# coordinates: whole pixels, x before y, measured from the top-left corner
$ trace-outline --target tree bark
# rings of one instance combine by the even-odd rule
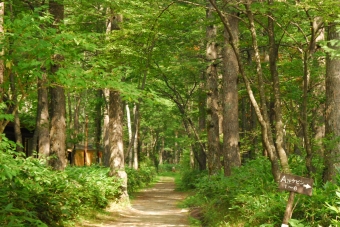
[[[207,153],[209,175],[217,174],[221,168],[221,163],[220,158],[221,154],[220,150],[219,131],[219,102],[218,79],[217,65],[218,53],[218,46],[216,40],[217,28],[213,19],[213,8],[208,0],[208,8],[206,14],[207,19],[210,24],[206,30],[207,43],[206,48],[206,58],[209,63],[206,71],[207,77],[207,139]]]
[[[61,86],[57,86],[53,88],[50,88],[51,102],[51,119],[50,140],[51,144],[50,145],[50,157],[49,164],[53,169],[58,170],[64,170],[67,164],[66,157],[66,126],[65,117],[66,113],[65,106],[65,97],[64,90]]]
[[[135,120],[134,123],[135,124],[134,129],[134,133],[133,156],[133,169],[137,170],[139,167],[138,157],[139,157],[138,153],[139,147],[139,133],[140,121],[139,110],[136,108],[140,108],[136,105],[138,104],[135,104],[134,111]]]
[[[4,48],[3,48],[1,49],[0,50],[0,103],[3,103],[4,99],[4,91],[3,87],[4,81],[5,68],[4,61],[2,58],[4,55]],[[0,2],[0,42],[3,43],[4,43],[4,22],[5,8],[5,4],[4,2]],[[1,119],[0,120],[0,141],[2,140],[2,136],[1,135],[5,129],[5,128],[9,121]]]
[[[192,133],[193,129],[192,123],[188,117],[184,116],[183,115],[186,113],[180,112],[182,113],[182,120],[184,127],[189,139],[192,140],[191,145],[190,157],[191,161],[190,161],[192,168],[194,165],[194,160],[196,160],[197,161],[199,170],[205,170],[206,168],[206,151],[205,146],[199,139],[199,137],[197,137],[197,133],[193,132]],[[201,155],[200,151],[204,151],[203,152],[204,155]]]
[[[283,224],[287,226],[288,226],[289,221],[291,218],[293,212],[294,204],[295,192],[290,192],[287,203],[286,210],[285,209],[284,217],[282,223]]]
[[[205,91],[205,81],[206,83],[205,73],[202,73],[202,80],[200,84],[199,90],[198,105],[199,110],[198,123],[198,128],[200,135],[202,135],[207,132],[206,131],[207,127],[206,129],[207,124],[206,121],[207,113],[206,109],[207,95]],[[201,163],[202,170],[206,170],[206,165],[207,167],[206,160],[207,160],[205,150],[201,147],[199,147],[198,154],[199,160],[200,158],[202,165]],[[180,163],[179,162],[179,155],[180,151],[178,146],[176,146],[177,155],[176,156],[176,164]],[[178,132],[176,132],[176,139],[178,136]]]
[[[41,78],[38,79],[38,110],[37,115],[38,113],[37,119],[38,119],[37,123],[38,137],[38,152],[39,158],[45,158],[49,156],[50,152],[50,135],[49,131],[50,125],[49,121],[48,102],[47,80],[47,78],[46,73],[43,73]]]
[[[320,17],[315,17],[312,22],[310,22],[311,33],[308,48],[304,50],[303,57],[303,99],[301,107],[301,117],[300,122],[301,122],[304,144],[306,152],[306,157],[305,157],[308,174],[310,176],[315,172],[315,168],[312,161],[313,159],[313,152],[312,135],[310,131],[311,125],[316,122],[309,123],[308,114],[309,114],[308,109],[309,97],[311,78],[311,71],[309,65],[317,48],[316,41],[323,39],[324,34],[322,32],[320,33],[321,28],[323,25],[322,21]],[[324,126],[324,123],[321,123],[318,118],[318,126],[314,127],[318,130],[323,130]],[[316,107],[315,113],[321,112],[319,110],[325,108],[322,104],[321,106]],[[316,136],[315,140],[321,148],[321,144],[320,140]],[[306,11],[307,16],[310,17],[308,11]],[[322,116],[322,114],[314,114],[317,115]],[[324,89],[320,89],[321,92]],[[319,118],[322,119],[322,117]]]
[[[229,39],[230,37],[227,30],[225,28],[224,35],[223,64],[223,77],[222,81],[223,95],[222,99],[223,115],[223,145],[224,167],[224,175],[229,177],[232,173],[232,168],[236,167],[241,165],[241,161],[239,149],[239,125],[238,102],[238,64],[236,56],[232,48],[229,43]],[[231,14],[228,18],[231,27],[231,31],[233,35],[235,42],[237,46],[238,40],[238,19],[235,14]]]
[[[103,137],[104,148],[103,153],[103,165],[107,167],[111,166],[110,165],[110,142],[109,137],[110,139],[109,132],[110,132],[109,125],[109,89],[104,89],[103,92],[104,97],[105,101],[104,119],[103,128],[104,128]]]
[[[180,152],[178,144],[178,131],[176,131],[175,133],[175,137],[174,152],[174,164],[177,164],[175,165],[179,164],[180,158],[179,153],[180,155]]]
[[[53,169],[58,170],[64,170],[66,166],[67,162],[66,157],[66,104],[64,88],[59,85],[55,85],[54,87],[50,87],[51,103],[51,118],[50,141],[50,157],[49,164]],[[58,24],[63,20],[64,16],[64,5],[58,1],[50,0],[49,5],[50,14],[54,16],[54,21],[52,26],[58,29]],[[63,60],[63,56],[56,54],[52,57],[54,62],[51,68],[51,76],[55,78],[56,73],[59,69],[59,62]]]
[[[261,101],[261,109],[256,100],[252,89],[251,84],[246,74],[241,58],[239,50],[228,19],[217,6],[216,4],[213,4],[212,0],[210,1],[216,10],[223,24],[229,35],[229,42],[236,56],[240,73],[244,81],[249,98],[253,106],[261,127],[262,140],[264,145],[264,147],[267,151],[271,162],[272,172],[275,180],[278,181],[280,176],[280,170],[278,161],[277,156],[271,135],[269,122],[266,104],[264,89],[263,84],[262,71],[260,59],[256,37],[256,33],[254,23],[252,12],[250,10],[250,2],[245,3],[246,10],[247,14],[250,24],[251,33],[253,40],[253,48],[255,52],[255,58],[257,66],[258,82],[258,88],[260,92]]]
[[[98,89],[96,95],[98,100],[95,107],[96,114],[95,119],[95,145],[97,156],[97,163],[101,164],[100,163],[101,161],[100,148],[101,150],[100,142],[101,144],[102,126],[102,121],[103,117],[102,110],[102,98],[103,100],[102,91]]]
[[[130,143],[132,142],[132,129],[130,113],[130,109],[128,104],[125,105],[126,110],[127,124],[128,131],[129,145],[130,147]],[[131,148],[129,152],[129,149],[128,152],[126,156],[128,157],[128,162],[129,168],[132,168],[133,164],[133,154]]]
[[[275,129],[276,136],[275,143],[278,156],[279,157],[282,169],[283,172],[288,173],[290,172],[288,160],[284,146],[284,126],[282,116],[281,103],[281,99],[280,82],[276,64],[277,60],[277,49],[275,41],[274,21],[271,12],[267,12],[269,13],[268,22],[268,27],[269,49],[269,66],[273,84],[274,99]],[[273,3],[273,0],[269,0],[269,5]]]
[[[16,151],[19,152],[23,152],[23,145],[21,129],[20,123],[19,112],[17,108],[13,111],[14,113],[14,128],[16,147]],[[11,72],[10,77],[10,85],[12,93],[12,97],[13,105],[14,107],[18,106],[18,101],[16,84],[14,75]]]
[[[161,141],[161,145],[159,151],[158,150],[158,155],[159,165],[163,165],[163,161],[164,149],[164,137],[162,137]]]
[[[340,110],[339,106],[340,98],[340,59],[335,57],[331,57],[331,53],[328,53],[326,59],[326,108],[325,113],[326,123],[325,128],[326,132],[326,136],[329,140],[329,147],[326,147],[325,156],[324,158],[325,162],[325,166],[323,178],[324,182],[331,181],[335,181],[335,177],[337,174],[337,169],[340,164],[340,144],[339,140],[340,132]],[[335,40],[340,40],[340,34],[337,30],[337,23],[330,23],[328,30],[328,41]],[[335,51],[340,51],[340,47],[329,44],[328,47]]]
[[[3,89],[4,77],[5,69],[4,65],[4,61],[2,58],[4,55],[4,49],[3,47],[0,51],[0,89],[0,103],[2,103],[3,99],[4,90]],[[5,4],[4,2],[0,2],[0,42],[3,43],[4,43],[4,22],[5,8]],[[4,131],[2,130],[0,132],[1,133]]]
[[[116,176],[122,180],[122,184],[121,186],[123,194],[122,193],[121,199],[128,199],[127,186],[127,175],[125,171],[124,153],[123,146],[123,112],[121,100],[120,95],[118,91],[110,91],[109,100],[109,133],[110,155],[110,171],[109,176]]]

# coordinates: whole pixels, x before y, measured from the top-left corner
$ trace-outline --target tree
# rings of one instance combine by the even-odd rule
[[[207,84],[206,88],[207,92],[207,152],[208,166],[209,174],[214,174],[218,173],[221,168],[221,163],[220,159],[221,155],[220,142],[220,130],[219,126],[220,118],[219,93],[218,68],[218,64],[219,52],[217,40],[217,26],[213,23],[215,23],[214,18],[213,8],[208,0],[208,5],[206,15],[207,20],[209,24],[206,30],[207,37],[206,52],[206,57],[209,64],[206,71]]]
[[[326,125],[326,137],[330,140],[329,144],[326,148],[325,157],[325,166],[323,178],[324,181],[334,181],[337,173],[337,167],[340,162],[340,148],[339,144],[340,128],[339,124],[340,118],[340,110],[338,106],[340,99],[340,92],[339,88],[340,84],[340,58],[336,54],[340,49],[335,43],[340,40],[340,33],[337,28],[337,23],[333,22],[329,24],[327,38],[328,42],[329,40],[328,48],[332,51],[327,54],[326,63],[326,107],[325,111]]]
[[[1,57],[0,62],[0,100],[1,104],[3,102],[4,94],[3,83],[4,85],[4,80],[5,66],[3,57],[4,55],[4,43],[5,39],[4,32],[4,20],[5,6],[4,2],[0,2],[0,26],[1,44],[1,49],[0,53]],[[3,123],[3,119],[0,119],[0,132],[2,133],[4,129]],[[4,107],[0,107],[1,109]]]
[[[5,41],[4,32],[4,22],[5,8],[5,4],[4,2],[0,2],[0,25],[1,43],[1,57],[3,57],[4,53],[4,39]],[[0,61],[0,93],[1,97],[0,101],[3,101],[3,90],[2,86],[4,82],[4,70],[5,66],[4,61],[2,58]]]
[[[10,78],[10,85],[12,96],[13,104],[10,106],[14,106],[11,108],[17,108],[13,110],[12,110],[14,114],[14,126],[15,138],[17,146],[16,150],[19,152],[22,152],[23,150],[23,144],[21,131],[19,114],[18,107],[19,106],[18,101],[18,94],[15,78],[12,72],[9,76]]]
[[[110,171],[109,176],[116,176],[122,180],[122,190],[123,194],[121,195],[121,199],[128,199],[127,188],[127,175],[125,171],[125,162],[123,146],[123,111],[120,94],[118,91],[112,91],[111,89],[109,97],[109,131],[110,153]]]
[[[273,18],[271,12],[267,12],[269,13],[268,20],[268,33],[269,55],[269,68],[272,79],[274,97],[275,127],[275,138],[276,152],[280,158],[280,162],[283,172],[288,173],[290,172],[287,156],[284,147],[284,128],[282,114],[282,104],[281,97],[280,82],[277,67],[277,47],[275,35],[275,30]],[[270,0],[268,3],[269,6],[273,4],[274,0]]]
[[[51,118],[50,139],[51,145],[50,150],[50,154],[51,158],[48,163],[56,170],[63,170],[66,166],[66,107],[65,92],[63,87],[59,85],[55,85],[50,87],[51,102]],[[49,10],[54,19],[53,24],[54,27],[58,26],[64,19],[64,5],[58,1],[51,0],[49,3]],[[60,64],[63,59],[62,53],[55,53],[52,57],[53,62],[51,66],[51,71],[52,81],[56,81],[57,73],[60,67]]]
[[[251,3],[247,2],[244,4],[249,24],[249,28],[252,39],[252,46],[254,53],[258,83],[258,87],[260,99],[260,106],[257,102],[252,89],[241,59],[240,52],[237,45],[237,41],[233,34],[230,22],[227,16],[219,9],[217,5],[210,1],[216,10],[224,26],[228,33],[229,37],[229,42],[236,56],[240,73],[244,81],[247,91],[250,100],[254,108],[262,129],[262,138],[264,146],[269,155],[272,165],[272,173],[277,181],[280,173],[277,156],[273,142],[272,134],[269,120],[268,115],[268,111],[266,101],[266,97],[264,89],[263,75],[261,61],[258,46],[255,26],[254,21],[253,14],[250,8]]]
[[[236,167],[241,165],[241,160],[239,150],[239,111],[238,104],[239,106],[238,89],[238,65],[237,58],[229,42],[230,36],[227,29],[224,27],[224,41],[223,56],[222,91],[223,96],[222,98],[223,120],[223,147],[222,145],[224,160],[224,174],[229,177],[232,173],[232,167]],[[230,26],[231,32],[235,43],[238,47],[238,26],[239,20],[236,13],[231,13],[228,15],[228,19]]]
[[[36,131],[38,140],[38,152],[39,156],[45,158],[49,156],[50,152],[50,136],[49,131],[50,129],[48,105],[48,98],[47,77],[46,73],[42,73],[42,77],[38,79],[38,101],[37,114]],[[34,148],[37,147],[37,146],[34,146]]]
[[[109,115],[109,89],[105,89],[103,90],[103,94],[105,101],[104,111],[103,128],[103,143],[104,147],[103,154],[103,165],[109,167],[110,165],[110,154],[111,156],[110,149],[110,142],[109,137],[110,139],[109,128],[109,120],[110,122]]]

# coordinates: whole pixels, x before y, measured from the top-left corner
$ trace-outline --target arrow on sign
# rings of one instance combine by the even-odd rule
[[[305,187],[307,189],[313,188],[308,184],[306,184],[302,186]]]

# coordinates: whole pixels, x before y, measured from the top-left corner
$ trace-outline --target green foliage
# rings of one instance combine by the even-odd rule
[[[94,166],[88,167],[70,167],[65,170],[70,180],[74,180],[77,186],[76,192],[81,199],[83,204],[86,204],[87,207],[97,208],[99,209],[104,208],[112,201],[119,197],[120,193],[119,187],[120,185],[119,180],[113,177],[108,177],[109,168],[98,166]]]
[[[137,170],[132,169],[130,168],[126,168],[126,172],[128,176],[128,183],[127,181],[128,187],[128,193],[130,194],[137,191],[137,190],[147,186],[155,180],[156,175],[156,171],[154,167],[145,166],[141,165],[141,167]]]
[[[180,170],[180,166],[174,164],[170,164],[166,163],[166,164],[159,165],[158,168],[158,172],[159,174],[168,173],[173,171],[174,168],[175,171],[179,171]]]
[[[187,170],[182,172],[181,184],[179,186],[181,189],[186,190],[195,189],[202,178],[207,175],[207,172],[203,172],[198,170]]]
[[[340,213],[340,194],[339,187],[336,192],[335,203],[331,204],[328,202],[326,202],[326,204],[327,208],[337,215],[339,215]],[[340,221],[337,219],[333,219],[332,222],[335,226],[339,226],[340,225]]]
[[[221,174],[212,176],[204,175],[199,175],[198,171],[183,176],[184,183],[194,189],[195,195],[188,198],[185,202],[188,206],[195,207],[201,207],[203,212],[203,217],[201,221],[204,226],[278,226],[282,221],[288,197],[288,193],[284,191],[280,192],[270,172],[270,162],[266,159],[261,157],[254,160],[249,161],[243,166],[235,169],[232,176],[226,177]],[[315,183],[313,189],[313,196],[310,197],[305,195],[296,194],[295,205],[292,219],[290,223],[293,226],[329,226],[335,217],[334,213],[325,205],[325,201],[329,201],[333,209],[339,198],[335,198],[336,185],[329,183],[324,185],[319,181],[320,177],[315,177]],[[290,162],[294,168],[300,164],[299,158],[295,157]],[[295,173],[301,173],[298,167]]]
[[[32,158],[25,158],[11,149],[12,144],[3,138],[0,151],[0,226],[63,226],[69,221],[73,220],[86,209],[101,209],[106,207],[109,202],[119,197],[120,193],[119,184],[117,179],[107,176],[108,169],[100,167],[77,168],[73,167],[68,168],[63,172],[53,171],[47,167],[44,161]]]
[[[4,103],[0,103],[0,120],[3,120],[10,121],[14,119],[14,116],[12,114],[8,114],[4,113],[4,111],[6,108],[6,104]]]

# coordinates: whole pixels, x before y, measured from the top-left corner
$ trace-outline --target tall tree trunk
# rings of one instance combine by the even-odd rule
[[[104,97],[105,101],[104,119],[103,128],[104,128],[103,137],[104,148],[103,153],[103,165],[107,167],[111,166],[110,165],[110,144],[109,137],[110,139],[109,132],[110,132],[109,125],[109,89],[104,89],[103,92]]]
[[[100,151],[101,147],[100,145],[102,133],[102,126],[101,122],[103,118],[102,109],[102,101],[103,99],[102,92],[100,89],[95,92],[97,92],[96,95],[98,100],[96,103],[95,110],[96,114],[95,119],[95,144],[97,159],[97,163],[100,163],[101,161],[101,155]]]
[[[309,56],[310,54],[308,49],[304,53],[303,64],[304,62],[304,66],[303,87],[303,99],[301,109],[301,122],[303,137],[304,145],[306,152],[306,166],[308,173],[309,177],[314,172],[314,168],[312,162],[313,155],[312,150],[312,146],[310,136],[311,136],[309,131],[310,125],[308,119],[308,111],[307,107],[309,98],[308,100],[309,94],[308,96],[309,85],[310,75],[310,71],[308,66]]]
[[[198,101],[199,115],[198,124],[198,128],[200,135],[202,135],[206,133],[207,127],[206,119],[207,115],[206,106],[207,99],[207,95],[205,91],[205,84],[206,82],[205,73],[202,73],[202,79],[200,84]],[[205,150],[201,147],[199,147],[198,154],[198,156],[202,163],[202,170],[206,170],[206,159],[207,161]],[[177,155],[175,156],[176,164],[178,164],[179,160],[179,148],[177,145],[176,148]],[[178,132],[176,132],[176,138],[178,138]]]
[[[128,104],[125,105],[126,109],[127,125],[128,130],[129,146],[132,141],[132,129],[131,120],[130,109]],[[133,164],[133,154],[131,148],[129,152],[129,149],[127,154],[128,160],[129,169],[130,168],[132,168]]]
[[[245,5],[248,18],[250,23],[251,33],[253,40],[253,48],[255,52],[255,58],[257,66],[258,82],[258,88],[260,92],[261,102],[261,109],[256,100],[252,89],[251,84],[247,76],[242,62],[240,53],[234,36],[233,35],[231,26],[227,17],[226,17],[212,0],[210,1],[216,10],[221,20],[229,35],[229,42],[236,56],[238,63],[239,71],[244,81],[249,98],[253,106],[258,119],[261,126],[262,138],[264,146],[268,153],[271,162],[272,172],[275,180],[278,181],[280,176],[280,170],[276,152],[275,151],[275,147],[273,143],[273,139],[270,131],[271,129],[267,111],[266,102],[263,84],[262,71],[260,59],[256,37],[256,33],[254,23],[253,15],[249,8],[251,3],[247,2]]]
[[[192,145],[190,148],[190,165],[191,169],[194,169],[195,167],[195,155]],[[200,168],[198,169],[203,170],[203,165],[199,162],[198,161],[199,167]]]
[[[208,42],[206,48],[206,57],[209,62],[209,65],[206,71],[207,75],[207,140],[207,150],[208,166],[209,174],[214,174],[218,173],[221,168],[220,156],[221,156],[220,148],[219,135],[219,101],[218,80],[217,63],[216,63],[218,56],[218,46],[216,40],[217,28],[213,19],[213,9],[211,5],[208,0],[208,8],[206,14],[207,19],[211,24],[207,27],[206,32],[207,40]]]
[[[2,57],[4,56],[4,49],[3,46],[0,50],[0,88],[0,103],[2,103],[3,99],[3,94],[4,90],[3,90],[4,76],[5,70],[4,61]],[[0,2],[0,40],[1,44],[4,44],[5,39],[4,32],[4,22],[5,8],[5,4],[4,2]],[[2,133],[3,129],[1,132],[0,133]]]
[[[158,143],[159,137],[159,133],[157,129],[154,133],[152,129],[151,132],[151,142],[150,155],[152,162],[153,160],[154,165],[156,168],[156,169],[158,173],[158,169],[159,161],[157,157],[156,152],[158,151],[159,145],[158,147],[159,141]]]
[[[283,172],[288,173],[290,172],[288,160],[284,146],[284,128],[282,116],[281,103],[281,96],[279,76],[278,74],[276,62],[277,60],[277,49],[275,41],[274,21],[270,11],[269,13],[268,22],[268,27],[269,49],[269,65],[273,83],[274,99],[275,125],[276,139],[275,141],[277,153],[279,157],[281,165]],[[269,5],[273,4],[273,0],[269,0]]]
[[[135,139],[134,137],[133,152],[133,169],[137,170],[139,167],[138,159],[139,155],[138,156],[139,142],[139,134],[140,120],[139,113],[137,113],[137,105],[135,104],[134,110],[134,114],[135,118],[136,118],[134,122],[135,124],[134,128],[135,134],[134,132]]]
[[[73,122],[72,141],[72,151],[71,156],[72,164],[75,160],[74,158],[76,151],[76,145],[80,142],[79,140],[80,124],[79,120],[80,112],[80,107],[81,103],[82,95],[77,96],[76,94],[75,98],[74,102],[75,102],[74,112],[72,118],[73,116]]]
[[[252,38],[252,43],[254,52],[254,56],[256,64],[257,77],[258,81],[258,85],[260,100],[260,106],[258,106],[256,101],[255,101],[254,97],[251,97],[252,103],[256,111],[258,117],[261,124],[262,132],[262,140],[265,148],[271,161],[272,165],[272,173],[277,181],[279,177],[280,171],[277,159],[277,155],[275,147],[273,140],[273,136],[271,130],[270,119],[268,113],[267,103],[267,99],[265,94],[263,74],[260,56],[255,25],[254,16],[250,8],[251,4],[251,1],[247,1],[245,4],[246,11],[250,27],[250,31]]]
[[[127,154],[129,154],[131,155],[132,167],[137,164],[137,166],[136,166],[138,169],[138,151],[136,150],[138,147],[138,130],[140,118],[139,109],[140,109],[140,105],[139,103],[135,103],[134,110],[134,121],[132,127],[132,136],[127,149]],[[142,99],[138,100],[141,101],[141,100]]]
[[[206,168],[206,155],[200,156],[200,152],[201,150],[206,154],[206,151],[205,146],[202,141],[201,142],[198,136],[196,131],[195,133],[191,120],[187,117],[185,115],[184,109],[179,107],[182,115],[182,120],[184,127],[189,139],[193,141],[192,143],[191,141],[191,151],[190,156],[191,158],[195,157],[194,158],[191,162],[197,161],[199,170],[205,170]],[[192,164],[192,168],[194,166],[193,162]]]
[[[175,165],[179,164],[179,159],[180,161],[179,156],[180,152],[178,142],[177,143],[178,139],[178,131],[176,131],[175,134],[175,142],[174,147],[175,145],[174,152],[174,164],[177,164]]]
[[[56,170],[64,170],[67,164],[66,157],[66,104],[64,88],[61,86],[57,85],[50,88],[51,102],[51,119],[50,140],[51,144],[50,149],[50,157],[49,164]],[[64,5],[58,1],[50,0],[49,5],[49,9],[51,14],[54,18],[53,26],[57,28],[59,23],[63,20],[64,16]],[[63,60],[63,57],[56,53],[52,58],[54,63],[51,67],[51,73],[53,77],[59,69],[59,62]]]
[[[326,133],[326,138],[329,138],[331,141],[327,144],[331,144],[326,149],[324,158],[325,162],[325,166],[323,178],[324,181],[334,181],[337,174],[337,168],[339,168],[340,162],[340,144],[339,140],[340,134],[340,109],[338,104],[340,103],[340,61],[339,57],[334,57],[330,55],[332,54],[328,52],[326,60],[326,108],[325,113],[326,123],[325,127]],[[330,23],[328,29],[328,41],[336,40],[340,42],[340,33],[337,29],[338,24],[334,23]],[[337,43],[336,46],[329,43],[328,47],[335,51],[340,52],[340,48]]]
[[[227,30],[225,28],[224,35],[223,64],[223,77],[222,81],[223,95],[222,99],[223,117],[223,144],[224,168],[224,175],[229,177],[232,173],[232,167],[236,167],[241,165],[241,161],[239,149],[239,125],[238,102],[238,64],[237,59],[233,50],[229,43],[229,39],[230,37]],[[231,31],[235,40],[235,43],[238,43],[238,18],[234,15],[230,15],[228,19],[231,27]]]
[[[90,161],[89,156],[87,150],[88,152],[88,115],[85,116],[85,120],[84,137],[84,166],[86,166],[90,164]]]
[[[16,151],[19,152],[24,152],[23,147],[23,143],[21,130],[19,114],[18,110],[16,110],[14,116],[14,123],[15,141],[17,146],[16,147]],[[26,156],[28,154],[25,149]],[[26,149],[28,149],[27,146]]]
[[[161,141],[161,145],[159,150],[158,153],[159,165],[163,165],[164,148],[164,137],[162,137]]]
[[[104,88],[106,89],[103,89],[103,94],[105,102],[104,119],[104,125],[103,123],[104,131],[104,140],[103,161],[103,165],[107,167],[110,167],[111,150],[110,145],[110,135],[111,137],[110,130],[110,110],[111,104],[110,95],[110,91],[108,88]],[[111,33],[113,30],[113,23],[114,18],[113,11],[111,8],[107,8],[106,11],[107,18],[106,23],[106,39],[108,39],[108,37]]]
[[[4,81],[5,68],[4,61],[2,57],[4,56],[4,48],[0,49],[0,103],[3,103],[4,93],[3,85]],[[5,8],[5,4],[4,2],[0,2],[0,40],[1,44],[4,44],[5,39],[4,32],[4,22]],[[0,141],[2,140],[1,135],[3,132],[5,128],[8,123],[8,121],[1,119],[0,120]]]
[[[56,170],[63,170],[66,166],[66,126],[65,117],[66,113],[65,106],[65,97],[64,90],[61,86],[57,86],[50,89],[51,101],[51,119],[50,140],[51,144],[50,145],[50,155],[51,159],[49,160],[49,164]]]
[[[301,109],[301,123],[304,141],[304,145],[306,152],[306,167],[308,171],[308,175],[311,176],[315,172],[315,168],[312,163],[313,155],[313,147],[310,130],[312,123],[309,123],[308,115],[309,113],[307,108],[309,101],[310,81],[311,73],[309,65],[317,48],[316,44],[317,40],[321,40],[324,34],[319,32],[323,25],[322,21],[320,17],[315,17],[310,24],[311,30],[311,36],[309,42],[308,49],[304,50],[303,59],[303,67],[304,71],[303,82],[303,99]],[[314,127],[322,130],[323,126],[323,122],[321,125],[318,121],[319,126]],[[315,113],[320,112],[320,108],[325,108],[319,106],[315,112]],[[307,17],[310,14],[306,11]],[[315,138],[317,142],[318,138]]]
[[[121,100],[120,95],[118,91],[110,91],[109,108],[109,124],[110,158],[110,171],[109,176],[115,176],[119,177],[122,181],[122,185],[121,186],[123,194],[122,193],[121,199],[128,199],[127,186],[127,175],[125,171],[124,153],[123,146],[123,112]]]
[[[48,101],[47,80],[47,78],[46,73],[42,73],[42,77],[38,79],[38,103],[37,120],[38,118],[37,124],[38,144],[38,150],[39,158],[45,158],[49,156],[50,152],[50,135],[49,131],[50,125],[49,120]]]
[[[253,96],[252,104],[255,108],[261,125],[262,131],[262,140],[265,148],[271,161],[272,167],[272,172],[275,180],[279,180],[280,171],[279,164],[277,159],[277,155],[275,147],[271,130],[270,120],[268,114],[268,110],[266,102],[267,102],[265,93],[264,88],[264,84],[262,68],[259,51],[257,40],[257,36],[255,26],[254,16],[250,8],[252,2],[248,0],[245,4],[246,11],[249,22],[252,39],[252,43],[254,52],[258,82],[258,86],[260,98],[260,104],[261,108],[259,108]]]
[[[16,147],[16,151],[19,152],[23,152],[23,145],[21,129],[20,125],[19,112],[17,108],[14,111],[14,128]],[[12,93],[12,99],[13,105],[14,107],[18,106],[18,100],[16,86],[15,78],[12,72],[10,75],[10,85]]]

